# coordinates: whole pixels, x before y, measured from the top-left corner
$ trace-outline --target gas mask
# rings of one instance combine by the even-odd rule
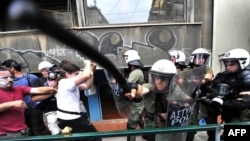
[[[219,83],[216,87],[214,91],[214,98],[212,100],[212,104],[220,106],[222,106],[223,102],[223,100],[228,93],[229,95],[230,88],[228,84],[223,83]]]

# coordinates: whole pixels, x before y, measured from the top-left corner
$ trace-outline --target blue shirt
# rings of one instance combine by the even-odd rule
[[[26,74],[22,75],[24,76],[19,77],[15,77],[14,80],[14,86],[27,86],[32,87],[30,86],[29,86],[29,82],[28,82]],[[24,100],[26,103],[28,107],[33,107],[37,105],[38,104],[37,102],[33,102],[31,98],[31,95],[26,95],[24,98]],[[34,83],[38,78],[37,76],[33,74],[29,74],[29,78],[30,84],[34,84]]]

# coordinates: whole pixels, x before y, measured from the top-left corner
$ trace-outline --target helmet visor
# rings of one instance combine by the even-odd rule
[[[228,69],[226,68],[231,69],[229,68],[233,69],[231,68],[235,66],[238,64],[238,60],[234,59],[222,59],[220,62],[222,63],[221,67],[222,65],[222,69],[220,70],[224,71]]]
[[[139,60],[136,60],[128,62],[129,65],[134,66],[143,67],[143,65],[141,61]]]
[[[174,75],[175,74],[166,74],[155,72],[150,71],[149,74],[149,83],[152,85],[151,90],[152,91],[156,92],[157,93],[168,93],[169,91],[171,81]]]
[[[207,60],[209,56],[208,54],[194,54],[196,55],[192,55],[194,56],[193,63],[193,64],[198,65],[202,65],[206,64]]]

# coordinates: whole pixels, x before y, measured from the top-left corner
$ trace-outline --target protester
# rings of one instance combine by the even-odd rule
[[[60,133],[60,129],[57,124],[57,114],[56,116],[57,106],[56,99],[54,95],[52,95],[52,96],[48,98],[41,101],[40,102],[40,106],[43,112],[45,117],[45,122],[46,120],[47,124],[49,130],[52,135],[55,135]],[[44,86],[57,87],[57,80],[59,73],[58,69],[57,71],[56,68],[57,66],[47,61],[43,61],[39,63],[38,68],[39,71],[41,75],[42,76],[38,78],[34,85],[34,86],[38,87],[40,86]],[[39,100],[38,98],[37,100]]]
[[[39,135],[48,134],[46,125],[45,124],[43,120],[43,114],[40,107],[39,102],[39,101],[36,102],[32,101],[31,97],[30,95],[26,95],[24,98],[25,103],[26,101],[27,107],[25,110],[25,117],[26,123],[29,127],[30,128],[30,132],[29,132],[31,136],[34,135]],[[8,59],[2,63],[3,66],[10,70],[10,71],[14,77],[14,86],[26,86],[33,87],[35,82],[38,78],[36,75],[28,73],[23,73],[21,64],[20,64],[16,61],[12,59]]]
[[[40,87],[34,88],[23,86],[13,86],[13,76],[9,70],[5,68],[1,67],[0,68],[0,135],[1,133],[0,138],[11,137],[15,137],[26,136],[30,134],[28,133],[29,129],[25,123],[24,114],[24,110],[27,106],[27,105],[23,100],[24,96],[30,94],[35,95],[39,94],[43,94],[44,96],[45,97],[56,93],[56,89],[55,89],[51,87]]]
[[[60,65],[61,69],[61,73],[60,74],[62,78],[59,80],[58,85],[58,91],[56,95],[57,101],[57,108],[58,108],[57,112],[58,124],[61,129],[63,129],[68,126],[68,127],[72,128],[72,133],[95,132],[97,132],[96,128],[93,126],[89,120],[85,107],[84,108],[85,112],[83,113],[82,114],[82,109],[80,107],[80,94],[79,90],[85,90],[91,88],[91,87],[93,83],[93,72],[95,71],[96,65],[95,63],[85,59],[84,64],[85,66],[83,71],[81,73],[79,67],[69,61],[63,60]],[[93,138],[92,140],[99,141],[102,139],[97,139]],[[88,139],[83,139],[83,141],[85,141]]]

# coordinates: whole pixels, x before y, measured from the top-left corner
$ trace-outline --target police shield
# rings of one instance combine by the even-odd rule
[[[125,98],[122,94],[122,89],[119,84],[113,76],[105,70],[105,74],[108,80],[109,85],[112,93],[116,108],[118,112],[122,117],[127,118],[128,118],[130,109],[129,102],[129,101],[125,99]],[[120,71],[122,71],[121,69]]]
[[[173,126],[185,126],[189,124],[189,119],[191,115],[192,110],[199,92],[199,88],[201,84],[202,78],[203,78],[206,66],[204,65],[194,69],[190,69],[183,71],[179,73],[171,80],[171,84],[169,93],[166,97],[167,109],[166,121],[165,125],[166,127]],[[178,141],[185,140],[186,136],[186,133],[176,133],[165,136],[165,138],[169,138],[169,140],[173,139]]]

